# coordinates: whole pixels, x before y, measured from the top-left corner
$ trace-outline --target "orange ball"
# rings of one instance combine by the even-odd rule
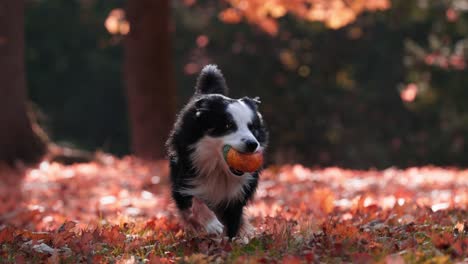
[[[243,153],[239,152],[230,146],[227,145],[223,147],[223,151],[224,157],[227,163],[231,168],[244,172],[254,172],[258,170],[262,166],[263,162],[263,152],[249,153]]]

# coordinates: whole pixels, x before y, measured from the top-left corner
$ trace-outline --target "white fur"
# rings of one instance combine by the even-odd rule
[[[225,161],[223,156],[222,149],[225,144],[221,138],[215,138],[206,136],[193,145],[194,151],[191,157],[196,170],[199,175],[188,183],[195,187],[181,190],[181,193],[197,197],[212,205],[218,205],[223,202],[228,202],[234,200],[239,200],[243,198],[244,190],[253,178],[250,173],[245,173],[241,176],[233,175]]]
[[[180,211],[182,219],[184,219],[185,223],[195,231],[197,232],[204,231],[209,234],[214,234],[218,235],[222,234],[224,230],[224,226],[218,219],[214,212],[210,210],[204,202],[197,198],[193,198],[192,203],[192,207],[188,209]]]
[[[214,234],[219,235],[223,233],[224,226],[216,217],[212,219],[207,223],[205,223],[204,227],[206,232],[209,234]]]
[[[232,115],[237,126],[237,130],[235,132],[222,137],[224,144],[227,144],[238,150],[243,150],[244,144],[242,139],[251,140],[257,142],[258,146],[256,151],[259,151],[260,145],[255,137],[252,133],[248,128],[248,124],[252,122],[255,114],[244,102],[239,100],[227,106],[227,111]]]

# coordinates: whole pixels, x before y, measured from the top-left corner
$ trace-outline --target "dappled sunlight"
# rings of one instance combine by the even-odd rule
[[[127,35],[130,31],[130,25],[128,21],[126,19],[125,12],[123,9],[117,8],[111,11],[105,21],[105,27],[110,34],[115,35]]]
[[[185,233],[176,216],[175,207],[170,199],[167,162],[149,163],[132,158],[117,159],[107,156],[100,161],[78,165],[66,166],[56,163],[42,162],[37,168],[27,171],[21,188],[8,190],[4,188],[0,198],[4,201],[11,195],[21,195],[22,200],[16,200],[16,206],[7,208],[2,204],[1,225],[11,226],[0,231],[0,241],[7,242],[15,238],[7,235],[13,231],[25,241],[32,241],[30,246],[22,246],[51,259],[55,248],[62,250],[62,256],[95,250],[100,240],[122,250],[115,253],[122,259],[130,258],[135,251],[147,252],[147,258],[172,260],[177,259],[177,254],[153,251],[155,241],[181,246],[185,253],[196,252],[207,254],[213,250],[217,252],[231,252],[232,246],[226,247],[226,242],[200,237],[203,247],[192,244],[197,238]],[[255,200],[247,209],[246,213],[256,228],[255,236],[264,240],[270,236],[296,243],[302,248],[309,243],[319,243],[329,235],[335,239],[335,243],[343,243],[344,236],[377,241],[382,228],[386,227],[397,236],[405,227],[427,232],[428,236],[436,236],[436,228],[463,232],[468,204],[468,171],[451,168],[425,167],[404,169],[389,168],[383,171],[372,170],[366,171],[350,170],[334,167],[322,169],[311,169],[298,165],[273,166],[263,173]],[[394,253],[407,249],[415,250],[416,246],[407,241],[408,245],[391,249]],[[391,250],[376,241],[372,250]],[[309,250],[318,254],[325,254],[318,244]],[[112,255],[96,255],[97,260],[111,259]],[[401,243],[397,237],[391,237],[395,243]],[[344,254],[337,247],[335,254]],[[434,238],[434,246],[441,242]],[[458,243],[454,236],[449,240]],[[278,250],[280,245],[270,245]],[[427,226],[428,221],[432,223],[433,227]],[[358,229],[367,230],[362,234]],[[39,241],[45,241],[43,246]]]
[[[390,168],[383,171],[362,171],[346,170],[338,168],[332,168],[312,170],[299,165],[294,165],[268,170],[263,174],[257,193],[258,198],[253,206],[249,208],[249,212],[254,215],[267,216],[276,216],[279,210],[287,209],[286,213],[297,213],[292,218],[303,217],[311,217],[295,211],[305,207],[312,213],[326,218],[328,213],[334,211],[341,212],[348,211],[352,212],[374,206],[382,210],[391,210],[406,207],[416,214],[420,213],[410,208],[431,208],[433,212],[451,208],[468,209],[468,170],[446,169],[434,167],[411,168],[404,170]]]
[[[400,92],[400,96],[403,101],[408,103],[413,102],[416,98],[418,91],[418,86],[415,84],[409,84]]]
[[[468,0],[433,1],[349,0],[236,0],[210,1],[188,0],[81,1],[9,1],[0,7],[0,21],[6,25],[0,35],[0,91],[2,102],[0,148],[0,263],[394,263],[468,263],[468,108],[466,103],[468,75]],[[181,150],[207,135],[218,137],[224,129],[250,134],[263,144],[266,137],[255,128],[260,124],[270,131],[266,164],[258,182],[249,177],[228,179],[192,190],[190,184],[178,179],[196,177],[197,171],[189,161],[198,155]],[[262,114],[247,126],[231,126],[229,105],[218,103],[219,95],[235,98],[252,97],[249,109]],[[256,171],[264,162],[262,154],[248,154],[225,148],[223,152],[230,171],[241,177],[242,172]],[[193,191],[220,199],[214,214],[196,200],[191,210],[188,197],[181,197],[178,207],[171,197]],[[170,178],[169,162],[165,159],[170,144],[169,155],[188,174]],[[176,112],[190,98],[185,110],[195,118],[179,118]],[[254,199],[247,204],[237,204],[244,194],[249,197],[255,191]],[[223,73],[208,70],[199,73],[209,64],[218,65]],[[223,236],[240,230],[232,240]],[[223,190],[233,191],[227,197]]]
[[[266,1],[260,0],[251,1],[241,0],[229,0],[231,7],[224,10],[219,14],[219,18],[226,23],[236,24],[240,22],[244,18],[249,22],[257,25],[269,34],[274,35],[278,34],[278,24],[276,20],[290,13],[298,17],[311,21],[316,21],[323,22],[328,28],[337,29],[345,26],[356,20],[357,16],[366,11],[387,10],[392,4],[387,0],[379,0],[365,1],[361,0],[345,1],[341,0],[323,1],[319,0],[311,1],[302,1],[270,0]]]
[[[139,163],[129,158],[122,160],[110,160],[108,164],[92,163],[69,166],[64,166],[57,163],[42,162],[37,169],[32,169],[27,173],[21,186],[23,197],[23,202],[8,217],[0,220],[19,226],[25,225],[26,228],[42,229],[56,228],[66,220],[76,220],[86,224],[96,222],[100,219],[104,219],[100,222],[117,223],[120,216],[124,215],[134,217],[142,216],[148,217],[165,215],[169,213],[160,209],[168,205],[167,188],[159,188],[161,175],[168,172],[164,163],[149,166]],[[158,191],[158,196],[154,195],[145,189]],[[32,215],[34,215],[34,219],[26,219]]]

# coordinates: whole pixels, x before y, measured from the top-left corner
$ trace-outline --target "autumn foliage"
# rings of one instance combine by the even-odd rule
[[[275,20],[284,16],[289,13],[302,19],[323,22],[328,27],[335,29],[342,27],[354,21],[358,15],[365,11],[369,11],[384,10],[390,7],[390,0],[270,0],[266,1],[262,0],[228,0],[231,6],[220,13],[219,18],[226,23],[238,23],[244,19],[251,23],[256,24],[265,31],[272,35],[278,34],[278,22]]]
[[[72,263],[81,262],[104,263],[112,262],[133,263],[144,261],[151,263],[171,263],[185,261],[192,263],[227,261],[238,263],[304,263],[321,262],[388,263],[423,262],[440,263],[463,261],[468,257],[468,171],[447,168],[427,167],[400,170],[393,167],[383,171],[356,171],[337,168],[309,169],[299,165],[272,167],[263,173],[255,200],[248,208],[248,214],[257,230],[252,238],[239,238],[232,242],[223,239],[185,231],[175,216],[175,210],[170,198],[167,176],[167,166],[164,162],[148,164],[129,157],[121,160],[105,155],[99,162],[70,166],[64,166],[56,163],[42,162],[39,168],[25,171],[22,185],[15,189],[11,183],[0,185],[0,262],[20,263],[26,261],[57,263],[61,262]],[[2,171],[2,177],[14,175],[14,171]]]

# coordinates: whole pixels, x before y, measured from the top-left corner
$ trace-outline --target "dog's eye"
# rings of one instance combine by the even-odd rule
[[[229,129],[233,128],[234,124],[231,122],[227,122],[225,126],[225,129]]]

